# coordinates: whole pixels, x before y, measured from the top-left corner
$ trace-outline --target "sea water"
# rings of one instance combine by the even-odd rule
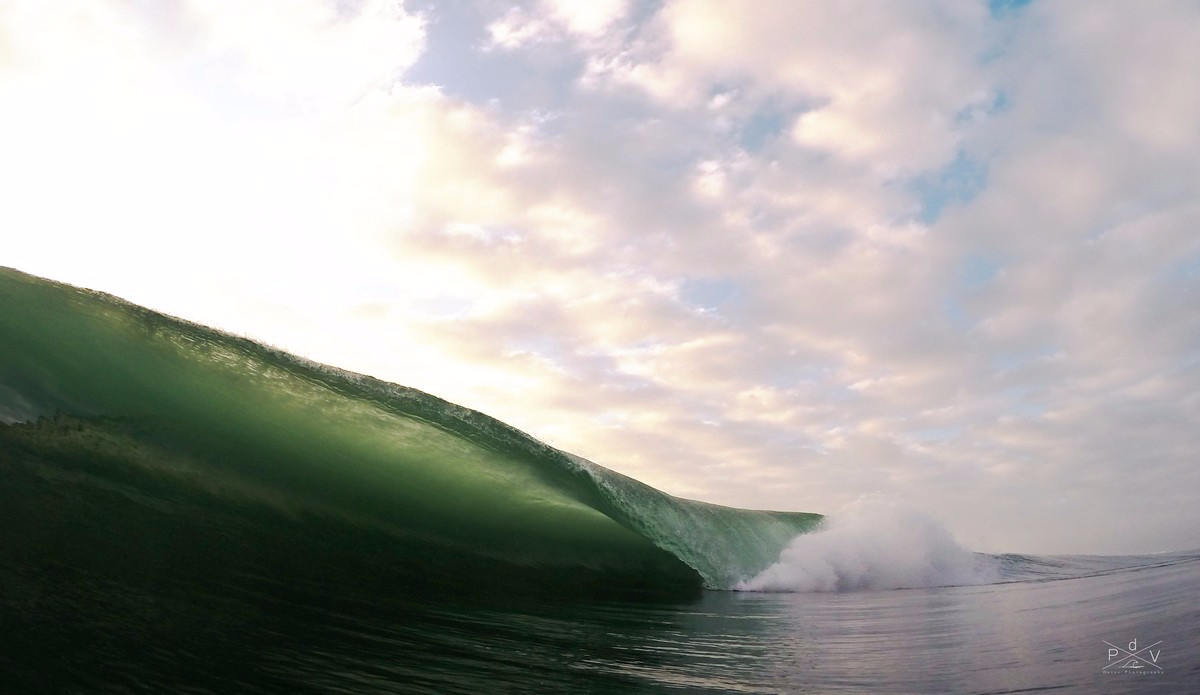
[[[954,693],[1078,692],[1083,693],[1187,693],[1200,687],[1200,553],[1131,558],[1007,558],[1023,578],[987,585],[851,592],[761,593],[706,591],[695,600],[673,603],[493,599],[464,601],[389,598],[247,574],[212,583],[161,575],[151,581],[120,584],[63,566],[2,568],[4,626],[0,656],[6,692],[377,693],[609,692],[815,693],[829,692]],[[1055,576],[1037,577],[1029,568],[1048,563],[1058,567]]]

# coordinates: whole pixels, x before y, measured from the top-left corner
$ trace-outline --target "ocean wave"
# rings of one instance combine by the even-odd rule
[[[814,532],[798,536],[783,550],[777,561],[759,574],[736,585],[736,590],[774,592],[825,592],[894,589],[990,583],[999,579],[997,563],[992,557],[972,552],[961,546],[943,525],[927,514],[886,497],[866,495],[826,518]]]
[[[117,544],[151,563],[164,540],[145,529],[156,525],[189,539],[228,566],[250,563],[273,547],[290,548],[285,566],[335,579],[375,576],[381,584],[487,592],[557,588],[669,594],[708,588],[726,589],[767,567],[792,538],[817,524],[817,514],[744,510],[680,499],[538,441],[498,420],[410,388],[317,364],[239,337],[153,312],[113,297],[0,268],[0,462],[8,473],[10,501],[28,514],[23,526],[50,526],[54,517],[90,520],[58,532],[69,543],[22,544],[33,552],[58,553]],[[133,528],[119,520],[141,519]]]

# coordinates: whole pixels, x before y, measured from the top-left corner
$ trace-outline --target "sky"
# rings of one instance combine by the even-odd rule
[[[545,441],[677,495],[735,506],[823,512],[867,494],[885,494],[933,513],[968,547],[987,552],[1117,553],[1196,548],[1200,532],[1200,5],[1192,1],[870,1],[580,0],[397,2],[390,0],[0,0],[0,265],[103,291],[349,369],[411,386],[492,415]]]

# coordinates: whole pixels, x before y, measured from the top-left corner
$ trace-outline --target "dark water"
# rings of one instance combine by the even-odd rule
[[[590,600],[423,600],[419,597],[396,597],[246,575],[201,582],[167,573],[125,584],[67,567],[4,567],[2,664],[9,692],[296,692],[300,693],[663,692],[789,693],[794,692],[908,692],[1001,693],[1059,689],[1063,692],[1194,692],[1200,685],[1200,555],[1180,555],[1107,560],[1114,565],[1144,563],[1070,579],[1028,580],[993,585],[845,593],[761,594],[707,591],[693,601],[667,603]],[[1123,647],[1136,638],[1140,647],[1159,642],[1157,667],[1108,673],[1107,641]]]
[[[922,521],[817,531],[820,515],[734,509],[680,499],[543,444],[496,420],[417,391],[303,361],[262,345],[166,317],[107,296],[0,270],[0,693],[787,692],[1141,692],[1200,690],[1200,554],[1121,558],[972,557]],[[987,576],[980,585],[830,593],[759,594],[730,591],[772,566],[796,534],[806,534],[769,586],[867,587],[928,586]],[[828,559],[857,569],[821,577]],[[991,573],[963,572],[964,562],[989,565]],[[1135,640],[1136,668],[1119,651]]]

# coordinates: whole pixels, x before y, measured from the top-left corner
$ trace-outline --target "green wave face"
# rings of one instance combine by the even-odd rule
[[[0,460],[11,479],[55,488],[26,498],[10,484],[10,501],[37,514],[47,504],[70,504],[98,540],[116,502],[157,510],[129,534],[152,533],[146,527],[170,527],[212,549],[222,545],[212,537],[236,538],[243,547],[214,553],[221,558],[278,547],[320,549],[326,561],[393,581],[462,588],[505,582],[538,587],[557,584],[637,591],[679,591],[705,584],[724,589],[768,566],[792,537],[815,526],[818,515],[747,511],[682,500],[545,445],[489,417],[411,389],[317,365],[250,341],[151,312],[111,297],[0,269]],[[196,530],[219,524],[219,533]]]

